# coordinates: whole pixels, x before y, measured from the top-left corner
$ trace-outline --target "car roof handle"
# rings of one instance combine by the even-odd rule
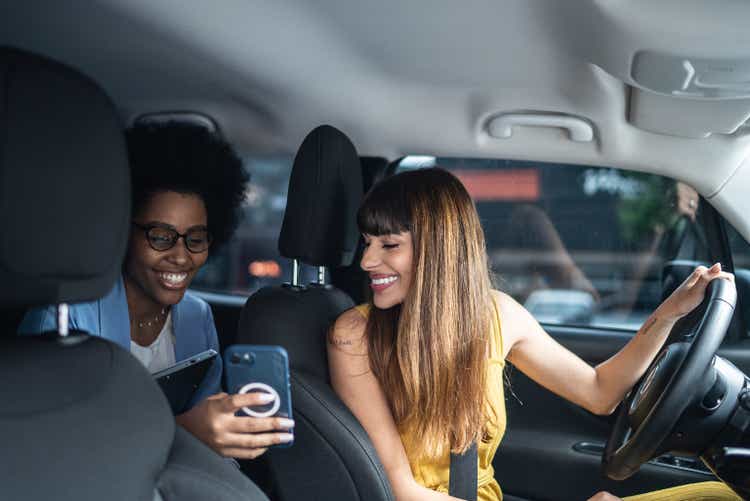
[[[508,113],[495,116],[489,119],[487,125],[488,134],[493,138],[506,139],[512,137],[513,127],[522,126],[560,128],[567,130],[572,141],[579,142],[591,142],[594,137],[593,127],[588,121],[575,116],[553,113]]]

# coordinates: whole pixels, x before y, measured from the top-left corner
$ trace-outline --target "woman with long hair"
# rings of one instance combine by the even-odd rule
[[[593,368],[553,340],[524,308],[507,295],[492,288],[483,231],[473,202],[460,181],[443,169],[412,170],[388,178],[370,190],[358,212],[358,223],[366,244],[360,266],[370,275],[371,301],[341,314],[330,332],[328,353],[332,386],[365,428],[376,448],[397,500],[451,499],[448,493],[450,453],[462,453],[477,443],[478,459],[478,499],[486,501],[503,499],[491,463],[506,426],[503,387],[503,370],[506,359],[542,386],[596,414],[610,414],[645,371],[661,347],[675,322],[702,302],[708,282],[718,277],[733,280],[718,264],[708,269],[700,266],[646,321],[641,329],[619,353]]]

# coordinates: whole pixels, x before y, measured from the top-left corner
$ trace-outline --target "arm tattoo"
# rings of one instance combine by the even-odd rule
[[[657,322],[658,318],[654,316],[650,318],[644,326],[643,326],[641,334],[643,335],[647,335],[649,331],[654,325]]]
[[[350,346],[353,344],[351,340],[345,339],[335,338],[331,337],[330,339],[329,337],[329,342],[331,345],[338,346]]]

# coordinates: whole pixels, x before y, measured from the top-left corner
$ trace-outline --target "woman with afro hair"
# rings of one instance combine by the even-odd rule
[[[209,304],[186,290],[208,257],[230,238],[236,229],[248,178],[241,161],[228,144],[204,128],[185,124],[169,123],[136,126],[126,131],[132,177],[132,217],[130,238],[121,277],[107,296],[95,301],[70,305],[69,327],[108,339],[128,349],[152,374],[208,349],[219,351],[217,335]],[[223,456],[247,459],[257,457],[270,445],[291,440],[292,421],[279,418],[255,418],[234,416],[241,407],[265,404],[260,394],[230,395],[220,392],[222,364],[219,356],[186,408],[177,418],[176,422]],[[20,333],[31,334],[54,330],[56,323],[54,306],[28,311],[19,329]]]

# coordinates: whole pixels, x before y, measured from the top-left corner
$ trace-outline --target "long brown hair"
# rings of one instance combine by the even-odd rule
[[[420,437],[423,455],[435,457],[445,454],[448,449],[462,454],[473,442],[483,439],[487,417],[486,374],[493,306],[484,236],[476,209],[467,191],[457,178],[445,170],[434,168],[409,171],[387,178],[368,193],[358,213],[359,231],[372,236],[411,232],[413,247],[413,266],[412,283],[402,304],[383,310],[371,305],[366,328],[370,367],[385,391],[396,425]]]

